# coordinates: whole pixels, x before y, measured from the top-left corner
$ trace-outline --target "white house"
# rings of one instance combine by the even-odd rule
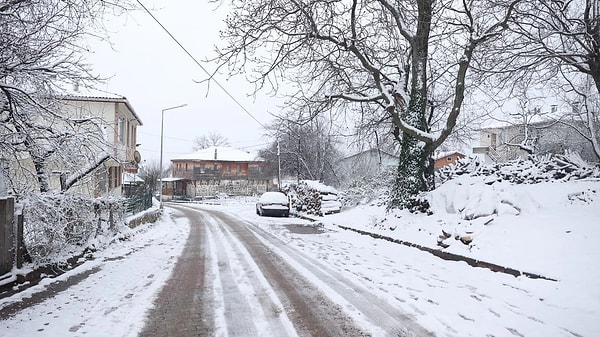
[[[60,116],[60,118],[48,117],[40,117],[36,122],[41,127],[47,126],[53,141],[43,138],[37,139],[37,145],[43,148],[59,147],[54,156],[48,157],[44,172],[48,174],[50,190],[65,190],[69,192],[85,194],[93,196],[122,195],[122,172],[137,172],[137,164],[140,160],[140,154],[136,150],[136,142],[137,128],[142,122],[128,100],[123,96],[103,94],[98,96],[73,94],[59,97],[51,102],[53,108],[47,110],[49,116]],[[25,191],[39,189],[36,173],[32,159],[26,150],[5,157],[0,161],[4,178],[4,186],[0,186],[9,192],[21,193]],[[35,129],[31,130],[28,137],[36,137]],[[64,134],[64,142],[60,138]]]
[[[482,155],[487,163],[502,162],[519,158],[526,158],[529,150],[538,155],[549,154],[563,154],[568,151],[577,153],[585,160],[591,162],[596,160],[591,143],[571,127],[552,119],[533,121],[527,124],[511,123],[501,123],[480,129],[480,138],[479,145],[473,148],[473,153]]]
[[[399,161],[398,157],[388,153],[379,149],[370,149],[345,158],[341,160],[337,163],[337,171],[343,182],[353,178],[362,178],[375,176],[384,171],[398,167]]]
[[[94,196],[107,195],[122,195],[123,172],[137,173],[141,158],[139,153],[136,149],[137,139],[137,127],[143,125],[141,120],[126,97],[102,93],[102,95],[94,96],[72,95],[61,97],[63,107],[62,112],[75,117],[91,117],[98,118],[101,132],[106,144],[105,151],[110,155],[110,159],[104,162],[103,166],[88,177],[87,182],[78,186],[80,192],[88,193]]]

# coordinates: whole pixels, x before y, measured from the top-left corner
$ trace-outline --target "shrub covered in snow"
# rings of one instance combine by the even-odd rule
[[[125,200],[120,198],[102,198],[92,199],[88,197],[72,194],[50,193],[28,195],[21,200],[23,219],[23,240],[29,256],[35,265],[40,265],[64,262],[68,258],[82,253],[85,249],[90,248],[94,249],[96,245],[101,244],[103,238],[111,239],[117,234],[128,230],[124,223],[125,211]]]
[[[458,161],[457,165],[442,168],[437,173],[437,178],[444,183],[433,192],[424,194],[421,198],[427,200],[431,207],[430,211],[437,212],[444,211],[448,213],[460,214],[462,219],[469,220],[492,215],[512,214],[517,215],[523,212],[536,210],[536,205],[529,195],[521,194],[515,194],[513,189],[509,188],[511,184],[532,184],[553,181],[563,181],[578,180],[588,178],[600,178],[600,165],[588,165],[576,154],[563,155],[531,156],[529,158],[491,165],[484,165],[476,158],[466,158]]]
[[[340,201],[338,201],[338,191],[333,187],[324,184],[318,181],[310,180],[302,180],[297,184],[291,184],[286,187],[284,191],[289,196],[292,203],[292,207],[301,212],[317,215],[323,215],[340,212],[342,205]]]
[[[381,172],[377,176],[368,178],[364,177],[358,177],[347,184],[340,195],[340,201],[344,204],[342,205],[352,207],[355,206],[373,203],[374,205],[381,206],[386,204],[389,196],[389,192],[394,182],[396,171],[394,167]]]
[[[442,168],[436,172],[436,177],[439,182],[445,182],[455,177],[464,175],[479,176],[487,176],[486,182],[490,184],[499,181],[507,181],[518,184],[525,183],[537,183],[546,181],[561,180],[565,181],[589,178],[600,178],[600,165],[591,165],[582,160],[580,156],[574,153],[569,153],[564,155],[529,156],[527,159],[520,159],[503,163],[499,163],[491,165],[485,165],[477,158],[464,158],[458,161],[456,165],[447,166]]]

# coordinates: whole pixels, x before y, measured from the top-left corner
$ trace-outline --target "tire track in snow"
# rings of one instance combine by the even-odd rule
[[[212,220],[212,218],[205,217],[210,234],[208,238],[210,243],[215,247],[211,250],[217,263],[217,269],[212,271],[219,276],[214,282],[221,284],[219,288],[222,299],[223,313],[223,319],[226,324],[226,328],[228,336],[258,336],[256,328],[254,324],[254,318],[257,314],[256,309],[253,310],[249,303],[248,292],[247,285],[249,281],[241,267],[238,255],[233,253],[233,248],[226,239],[224,234]]]
[[[208,258],[206,274],[207,282],[212,283],[212,305],[214,313],[214,334],[218,336],[243,336],[278,337],[283,336],[298,337],[294,327],[283,310],[283,305],[248,252],[239,241],[229,231],[226,226],[206,212],[193,208],[182,206],[177,206],[196,212],[196,215],[206,227],[207,254]]]
[[[171,276],[155,300],[155,305],[147,314],[146,324],[139,335],[140,337],[171,336],[191,335],[198,336],[214,336],[213,315],[210,306],[211,293],[207,288],[205,280],[206,250],[206,242],[205,237],[206,229],[197,213],[184,208],[176,208],[184,213],[190,223],[190,232],[183,251],[174,268]]]
[[[374,335],[401,336],[434,336],[434,334],[428,331],[416,323],[414,318],[402,312],[370,292],[365,288],[351,281],[336,271],[299,251],[286,245],[283,241],[267,231],[226,213],[221,213],[222,217],[246,223],[246,228],[253,233],[255,237],[287,261],[294,261],[293,266],[302,274],[307,275],[311,274],[320,288],[327,289],[327,294],[338,304],[349,309],[348,311],[354,313],[353,318],[358,321],[366,321]]]
[[[224,224],[235,238],[244,246],[283,302],[285,310],[290,317],[300,336],[369,336],[356,327],[351,318],[347,316],[342,308],[328,299],[318,288],[304,277],[283,258],[276,253],[249,229],[250,225],[245,222],[221,212],[220,211],[207,211]]]
[[[292,324],[287,316],[283,311],[283,305],[266,279],[248,251],[244,247],[242,243],[230,232],[226,225],[222,223],[217,218],[211,218],[211,229],[218,234],[219,240],[224,241],[220,244],[228,259],[235,262],[232,266],[234,270],[234,274],[231,278],[240,289],[242,294],[245,294],[246,299],[249,304],[249,310],[253,310],[254,322],[258,331],[257,336],[272,336],[276,337],[281,336],[297,336]]]

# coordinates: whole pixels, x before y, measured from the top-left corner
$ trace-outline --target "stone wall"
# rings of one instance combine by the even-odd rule
[[[218,194],[226,194],[231,196],[250,195],[259,195],[267,191],[269,184],[269,180],[228,180],[225,179],[221,180],[206,180],[196,181],[196,184],[188,184],[188,188],[187,193],[189,197],[212,197]]]

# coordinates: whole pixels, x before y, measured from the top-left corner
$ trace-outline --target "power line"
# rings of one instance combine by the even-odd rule
[[[238,106],[256,122],[267,131],[269,129],[262,123],[251,113],[222,85],[217,81],[195,57],[184,47],[164,25],[139,1],[141,0],[135,0],[145,11],[169,36],[188,56],[192,59],[194,63],[200,67],[214,83],[226,93]]]

